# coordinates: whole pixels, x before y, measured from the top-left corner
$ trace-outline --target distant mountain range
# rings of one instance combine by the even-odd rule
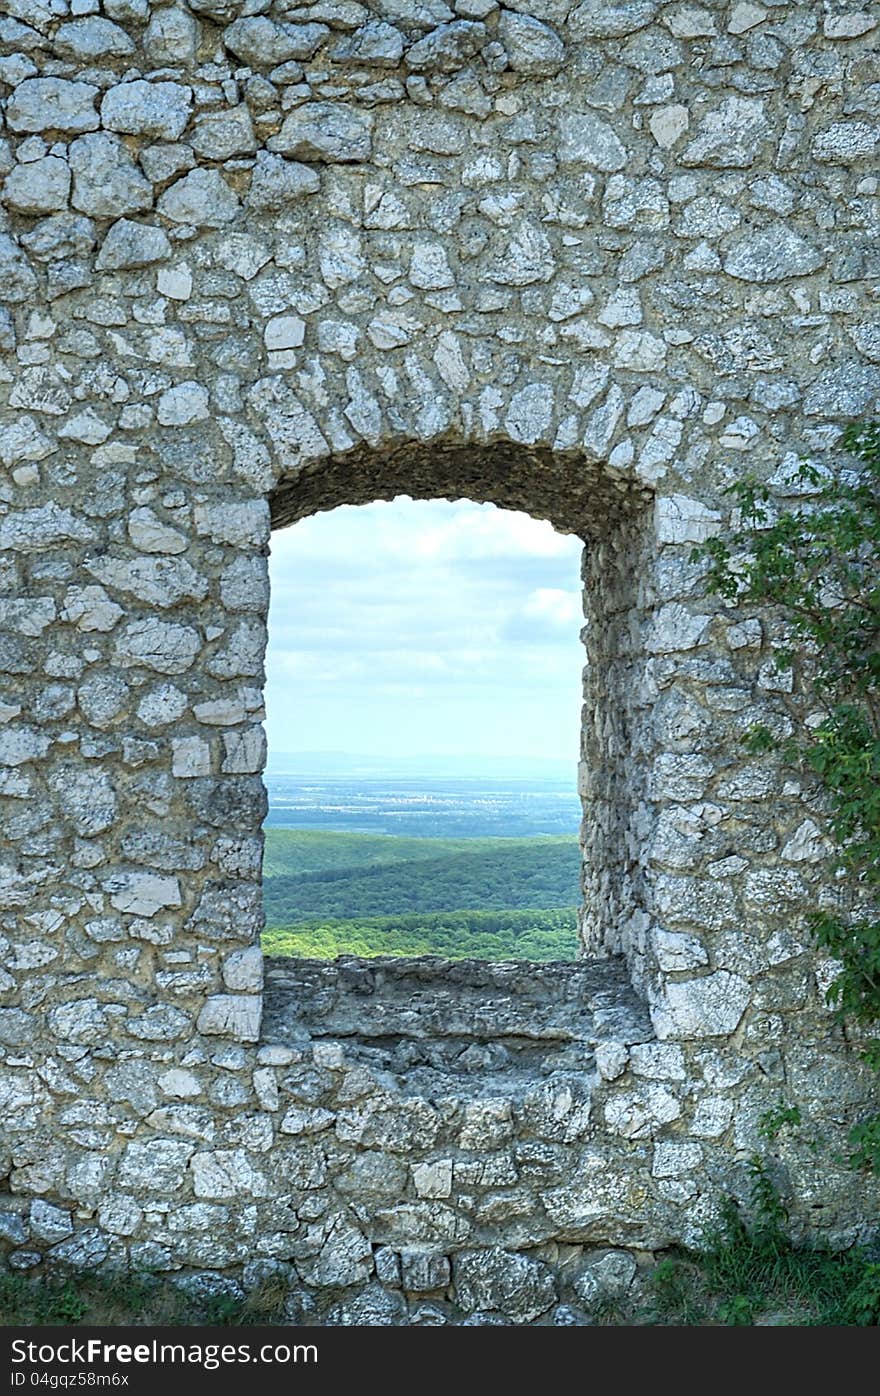
[[[286,775],[313,779],[380,780],[392,778],[416,779],[420,777],[436,779],[512,781],[538,781],[575,787],[576,765],[570,760],[516,756],[489,756],[476,754],[444,755],[429,754],[393,757],[335,751],[310,751],[306,752],[269,752],[267,775],[271,777]]]

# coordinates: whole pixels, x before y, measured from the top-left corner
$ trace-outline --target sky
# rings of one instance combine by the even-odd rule
[[[465,501],[414,501],[404,496],[393,501],[335,508],[273,534],[270,563],[271,598],[267,668],[267,728],[270,758],[284,752],[344,751],[379,757],[454,756],[577,759],[583,659],[580,578],[581,542],[521,513]]]

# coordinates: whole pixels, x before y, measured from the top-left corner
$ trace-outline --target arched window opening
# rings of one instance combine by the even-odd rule
[[[267,666],[268,797],[264,863],[265,949],[268,955],[307,959],[440,956],[445,959],[571,961],[578,955],[582,887],[577,780],[583,668],[580,540],[522,512],[464,500],[398,498],[318,512],[274,533],[270,564],[272,588]]]

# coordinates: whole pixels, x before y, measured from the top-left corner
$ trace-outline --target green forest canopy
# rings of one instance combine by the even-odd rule
[[[429,839],[272,828],[266,830],[264,890],[267,924],[263,939],[265,952],[329,959],[339,954],[436,954],[451,958],[552,960],[574,958],[577,952],[576,911],[580,901],[580,853],[577,838],[564,836],[476,839]]]

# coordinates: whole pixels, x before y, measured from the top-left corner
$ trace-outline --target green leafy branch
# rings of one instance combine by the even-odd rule
[[[880,422],[852,425],[841,442],[855,463],[837,479],[803,459],[791,479],[801,496],[798,505],[780,512],[768,487],[751,476],[729,487],[739,513],[739,526],[730,536],[710,538],[690,555],[693,561],[708,559],[710,588],[731,602],[777,608],[786,625],[786,645],[775,654],[776,667],[786,671],[802,656],[809,664],[811,689],[819,711],[782,745],[783,758],[816,776],[828,797],[831,831],[836,845],[829,870],[840,891],[849,891],[849,908],[841,913],[817,912],[810,920],[817,943],[842,966],[826,995],[840,1015],[866,1026],[880,1020],[880,685]],[[863,1122],[851,1132],[852,1164],[880,1170],[880,1118]],[[749,748],[756,753],[779,746],[769,729],[758,725],[747,736]],[[870,1065],[880,1071],[880,1039],[869,1039],[863,1052]]]

